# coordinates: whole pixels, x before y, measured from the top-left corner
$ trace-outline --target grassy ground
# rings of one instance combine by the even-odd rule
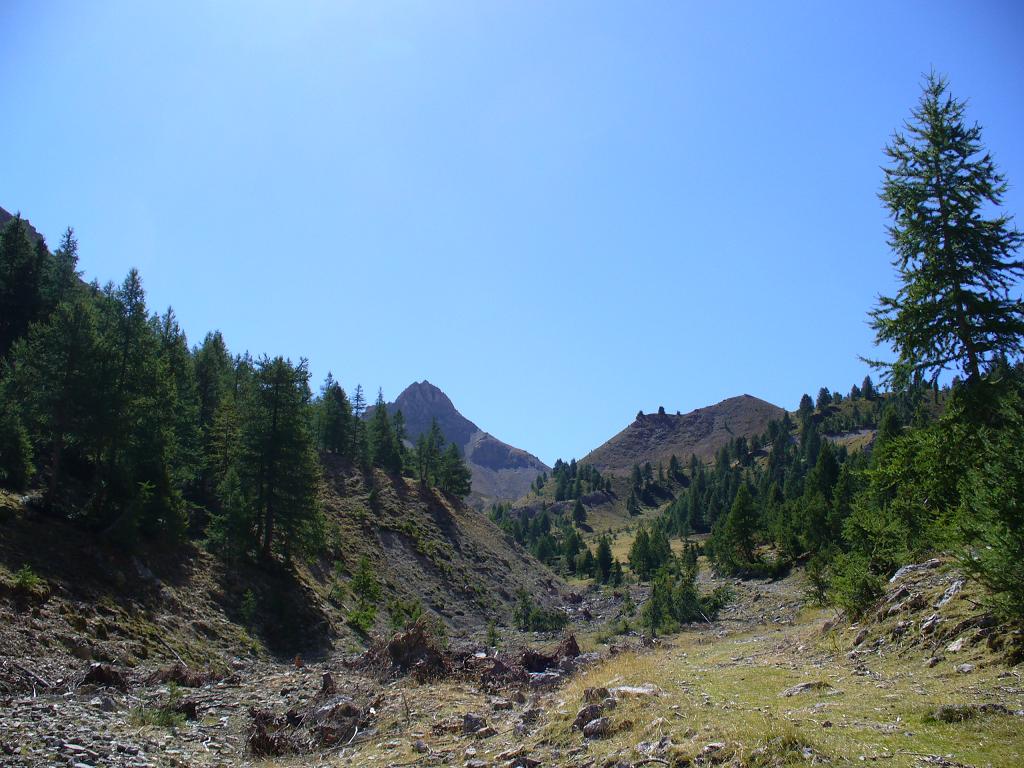
[[[969,621],[979,615],[971,585],[936,612],[934,602],[957,575],[938,568],[909,583],[910,594],[923,596],[926,606],[888,611],[903,600],[894,584],[879,616],[859,626],[838,621],[833,611],[803,605],[804,577],[799,573],[777,582],[734,582],[738,598],[715,624],[692,627],[650,648],[613,654],[553,691],[531,694],[529,705],[544,711],[537,729],[519,735],[511,721],[494,714],[497,735],[481,741],[437,731],[434,725],[468,711],[486,712],[490,701],[471,685],[443,682],[428,688],[400,683],[413,714],[408,721],[397,707],[389,709],[393,738],[360,748],[338,764],[401,765],[458,764],[471,757],[491,766],[506,763],[497,757],[519,748],[545,766],[729,765],[745,767],[879,764],[903,768],[1024,765],[1024,686],[1020,673],[985,641],[993,636]],[[587,740],[572,724],[589,688],[648,687],[651,693],[619,694],[617,706],[604,712],[612,724],[609,736]],[[934,612],[944,617],[939,630],[925,636],[919,629],[922,619]],[[947,722],[935,716],[943,706],[968,713],[963,722]],[[411,747],[417,738],[425,741],[427,753],[418,753]],[[953,638],[964,638],[960,650],[946,649]],[[807,689],[786,695],[789,690],[804,683]],[[594,638],[586,638],[584,649],[595,647]]]
[[[894,655],[871,659],[864,674],[844,657],[835,637],[819,635],[820,616],[812,613],[791,629],[766,633],[764,627],[711,643],[703,631],[674,638],[673,647],[649,653],[619,655],[574,681],[561,693],[565,705],[549,726],[547,737],[554,744],[567,745],[581,740],[571,727],[575,703],[582,703],[586,687],[656,684],[663,694],[626,700],[612,712],[614,735],[599,746],[607,754],[636,755],[635,745],[667,736],[672,742],[671,759],[682,765],[699,757],[710,744],[722,743],[717,758],[743,765],[805,764],[811,756],[839,763],[884,759],[889,766],[919,766],[923,755],[952,755],[957,762],[975,765],[1009,766],[1024,764],[1024,743],[1020,716],[989,713],[959,724],[935,721],[934,711],[943,704],[1001,703],[1012,708],[1023,706],[1018,677],[1004,678],[1005,668],[994,663],[969,675],[959,674],[950,662],[931,669]],[[822,687],[787,697],[782,691],[808,681]]]

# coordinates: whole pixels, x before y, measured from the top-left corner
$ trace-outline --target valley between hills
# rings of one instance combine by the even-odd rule
[[[479,508],[377,470],[370,477],[336,457],[324,456],[323,510],[337,530],[321,557],[274,570],[251,566],[231,568],[199,546],[172,557],[156,551],[130,554],[38,513],[32,496],[3,495],[4,538],[0,542],[0,692],[3,765],[140,766],[314,765],[321,766],[561,766],[878,764],[897,766],[1010,766],[1024,757],[1024,688],[1012,654],[1014,636],[984,609],[979,587],[964,579],[954,560],[942,557],[901,569],[859,621],[814,603],[803,566],[778,577],[743,579],[717,575],[701,554],[698,589],[728,588],[732,596],[714,619],[700,620],[662,638],[644,630],[641,614],[651,587],[631,577],[615,588],[543,563]],[[638,528],[658,521],[688,486],[685,474],[663,486],[638,516],[626,511],[631,467],[653,461],[665,467],[678,454],[711,464],[729,442],[763,433],[786,412],[747,395],[684,415],[645,414],[586,458],[607,477],[602,490],[582,495],[589,517],[579,528],[587,548],[610,535],[615,559],[626,562]],[[465,450],[470,467],[484,441],[501,445],[502,464],[490,449],[475,472],[518,475],[532,456],[489,437],[461,415],[442,391],[424,382],[410,386],[390,409],[407,408],[411,443],[436,420]],[[369,631],[356,629],[348,619],[354,597],[338,590],[364,556],[374,564],[385,609]],[[569,517],[575,500],[556,500],[551,482],[515,497],[487,496],[524,516]],[[515,602],[525,591],[544,609],[564,614],[566,626],[542,632],[516,628]],[[827,434],[837,444],[871,446],[874,429]],[[256,595],[252,614],[241,610],[247,592]],[[822,417],[842,417],[841,404]],[[706,532],[686,539],[706,544]]]

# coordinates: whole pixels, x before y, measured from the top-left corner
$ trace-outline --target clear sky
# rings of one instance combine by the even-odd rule
[[[64,226],[76,227],[85,277],[120,280],[132,265],[141,270],[151,309],[173,305],[194,344],[210,329],[222,330],[232,350],[310,358],[316,386],[330,368],[350,392],[357,382],[392,399],[412,380],[430,379],[485,430],[546,460],[582,455],[627,425],[639,409],[689,410],[746,392],[789,408],[822,385],[846,391],[867,372],[856,356],[874,352],[865,316],[877,293],[893,289],[879,190],[884,145],[917,100],[922,72],[946,72],[1012,185],[1007,209],[1024,216],[1024,4],[1017,2],[461,2],[60,2],[0,1],[0,68],[4,106],[0,123],[0,207],[25,214],[55,245]]]

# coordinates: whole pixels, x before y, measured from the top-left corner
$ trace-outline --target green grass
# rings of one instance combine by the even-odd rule
[[[934,712],[941,704],[977,702],[981,691],[999,691],[1000,664],[992,664],[969,676],[956,673],[949,662],[930,669],[894,653],[869,660],[870,675],[856,675],[853,663],[832,651],[830,639],[815,639],[809,625],[780,634],[766,627],[709,644],[700,633],[685,633],[674,638],[674,647],[647,653],[617,655],[567,685],[560,697],[567,703],[549,725],[545,738],[567,747],[582,740],[570,726],[587,687],[656,683],[664,695],[624,700],[610,715],[617,732],[601,746],[604,751],[630,750],[635,743],[668,735],[676,745],[674,757],[682,764],[697,757],[710,742],[723,742],[726,746],[716,759],[747,766],[803,764],[805,748],[824,759],[857,761],[884,757],[888,766],[917,766],[919,754],[954,755],[956,760],[974,765],[1012,765],[1024,763],[1024,742],[1018,717],[996,714],[980,714],[968,724],[936,722]],[[831,687],[789,697],[779,696],[785,689],[806,681],[821,681]],[[1019,690],[1014,701],[1004,701],[1012,709],[1023,704]]]

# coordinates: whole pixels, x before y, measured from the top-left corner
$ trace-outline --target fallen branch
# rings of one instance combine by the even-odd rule
[[[174,648],[167,643],[163,638],[158,635],[157,638],[174,656],[183,666],[188,666],[180,655],[176,652]]]

